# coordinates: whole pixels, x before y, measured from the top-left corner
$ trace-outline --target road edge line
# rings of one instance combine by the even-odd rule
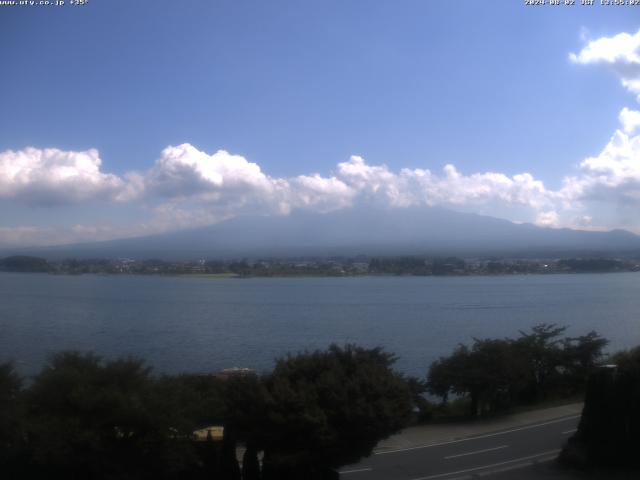
[[[581,413],[576,415],[572,415],[537,424],[528,425],[507,430],[467,437],[448,441],[429,444],[425,444],[411,447],[374,452],[373,455],[380,455],[410,451],[427,448],[452,444],[461,442],[468,441],[496,436],[510,433],[544,426],[578,418],[581,418]]]

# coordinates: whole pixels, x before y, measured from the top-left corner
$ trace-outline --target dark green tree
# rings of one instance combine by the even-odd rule
[[[15,371],[12,363],[2,363],[0,367],[0,470],[5,472],[16,473],[20,470],[20,463],[23,459],[25,445],[23,438],[24,421],[23,412],[20,400],[21,394],[22,380]]]
[[[452,394],[468,397],[470,401],[469,408],[469,414],[473,416],[510,405],[520,383],[522,365],[515,356],[512,341],[496,339],[475,339],[471,349],[464,345],[459,345],[449,357],[442,357],[431,365],[428,375],[428,388],[430,393],[442,397],[444,402]]]
[[[567,330],[566,326],[559,327],[554,324],[543,323],[532,327],[530,333],[520,331],[521,337],[514,342],[517,357],[523,360],[526,364],[526,373],[527,387],[522,393],[522,400],[527,401],[534,401],[542,399],[547,395],[549,388],[557,386],[557,382],[561,377],[561,373],[557,368],[563,364],[564,356],[561,335]]]
[[[563,354],[562,367],[565,371],[563,377],[563,382],[569,390],[568,394],[579,392],[583,392],[589,375],[592,373],[602,360],[604,356],[604,349],[609,342],[594,331],[591,331],[585,335],[573,338],[565,338],[562,342],[562,348]]]
[[[441,397],[443,402],[446,403],[450,394],[463,395],[469,393],[466,384],[470,362],[470,352],[467,346],[459,344],[450,356],[446,357],[441,357],[431,364],[427,377],[427,386],[429,393]]]
[[[402,428],[411,415],[411,393],[404,379],[391,369],[396,357],[378,348],[366,349],[350,345],[343,347],[332,345],[328,350],[303,353],[278,360],[274,372],[266,380],[269,405],[267,435],[262,446],[265,450],[263,478],[325,478],[329,470],[357,461],[370,453],[379,440],[388,436]]]
[[[469,399],[469,414],[474,415],[502,409],[518,403],[529,403],[552,395],[558,397],[574,395],[584,390],[587,376],[595,369],[601,360],[607,341],[595,332],[573,338],[560,338],[567,328],[549,324],[541,324],[533,327],[529,333],[522,332],[518,339],[475,339],[471,347],[460,345],[449,356],[440,358],[430,366],[427,384],[429,393],[442,398],[445,404],[450,394]]]
[[[410,392],[413,405],[413,409],[417,414],[418,421],[425,421],[430,419],[432,414],[432,404],[426,399],[424,395],[428,390],[428,386],[426,381],[413,376],[409,376],[404,377]]]
[[[176,430],[163,399],[158,395],[148,367],[137,359],[126,359],[107,362],[92,354],[65,352],[53,356],[47,365],[35,379],[27,395],[29,423],[29,444],[32,454],[31,462],[37,473],[46,474],[48,478],[125,479],[170,478],[184,472],[195,459],[190,449],[190,441],[183,432]]]

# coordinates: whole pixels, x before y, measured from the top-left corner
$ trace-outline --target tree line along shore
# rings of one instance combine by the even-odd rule
[[[386,275],[431,276],[510,275],[525,274],[576,273],[631,272],[640,271],[640,259],[629,258],[588,257],[584,258],[474,258],[410,256],[378,257],[276,258],[250,260],[246,259],[217,260],[207,259],[172,261],[157,259],[104,258],[84,259],[71,258],[55,261],[33,256],[18,255],[0,258],[0,271],[63,274],[94,274],[185,275],[206,275],[222,277],[358,276]]]
[[[603,353],[608,341],[593,331],[577,337],[564,336],[565,327],[541,323],[516,338],[476,339],[469,345],[459,345],[452,353],[433,362],[423,378],[408,377],[392,369],[396,357],[382,349],[332,345],[325,350],[290,354],[277,360],[272,372],[258,373],[243,369],[214,374],[155,375],[143,360],[132,358],[104,359],[93,353],[63,352],[52,355],[36,376],[22,379],[11,362],[0,364],[0,468],[4,478],[95,479],[220,479],[224,480],[319,479],[337,478],[336,469],[369,455],[378,442],[412,423],[495,414],[520,406],[567,398],[587,397],[581,424],[562,454],[563,461],[583,467],[598,465],[639,468],[640,402],[640,347],[610,355]],[[237,456],[239,445],[245,451],[239,463]]]

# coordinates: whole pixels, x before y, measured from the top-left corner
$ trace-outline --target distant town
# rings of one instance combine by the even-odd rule
[[[110,259],[69,259],[54,261],[32,256],[12,256],[0,259],[0,271],[78,275],[85,274],[118,275],[122,274],[145,275],[192,275],[228,277],[282,277],[305,276],[363,276],[386,275],[421,276],[462,276],[610,272],[631,272],[640,271],[640,259],[592,258],[530,259],[508,258],[461,258],[457,257],[429,258],[414,256],[372,258],[368,257],[337,258],[291,258],[248,260],[220,260],[202,259],[187,261],[171,261],[156,259],[143,260],[126,258]]]

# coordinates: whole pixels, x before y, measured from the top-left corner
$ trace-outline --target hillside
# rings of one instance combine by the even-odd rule
[[[608,255],[640,252],[640,237],[626,231],[595,232],[566,229],[541,228],[530,224],[517,224],[502,219],[435,208],[427,209],[344,210],[327,214],[296,212],[288,216],[270,216],[244,215],[208,227],[150,236],[109,241],[42,248],[6,250],[4,254],[31,254],[52,258],[68,257],[195,258],[215,258],[272,256],[385,255],[417,254],[428,255],[483,255],[516,256]]]

